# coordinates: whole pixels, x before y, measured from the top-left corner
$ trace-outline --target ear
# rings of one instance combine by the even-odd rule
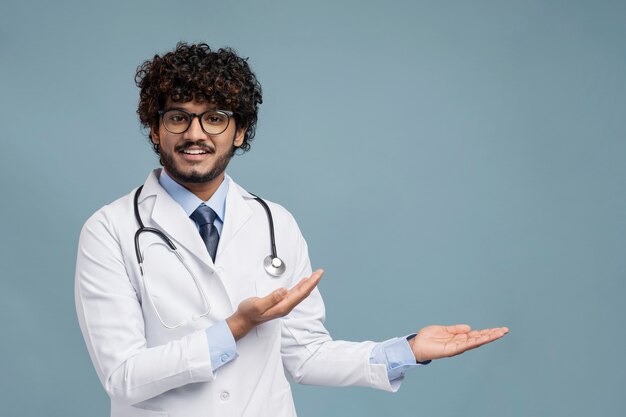
[[[248,128],[241,128],[236,131],[236,132],[233,144],[234,144],[235,147],[240,147],[243,143],[247,129]]]
[[[154,127],[151,127],[150,130],[150,135],[151,139],[154,144],[158,144],[160,143],[160,139],[158,129]]]

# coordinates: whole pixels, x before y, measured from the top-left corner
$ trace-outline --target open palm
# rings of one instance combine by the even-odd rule
[[[505,327],[494,328],[479,330],[472,330],[469,325],[461,324],[450,326],[433,325],[421,329],[414,338],[409,341],[409,343],[417,361],[422,362],[435,359],[454,356],[498,339],[505,335],[510,330]]]

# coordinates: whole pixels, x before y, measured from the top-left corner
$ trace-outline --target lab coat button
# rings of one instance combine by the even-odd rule
[[[230,395],[228,391],[223,391],[220,395],[220,399],[223,401],[227,401],[229,399]]]

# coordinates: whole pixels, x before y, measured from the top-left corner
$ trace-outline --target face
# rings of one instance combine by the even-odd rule
[[[225,131],[217,135],[210,135],[204,132],[198,118],[194,117],[188,130],[184,133],[174,134],[166,130],[161,121],[157,129],[152,128],[151,137],[154,143],[160,146],[161,161],[168,174],[179,183],[192,191],[199,186],[218,186],[224,177],[224,173],[234,149],[243,143],[245,129],[237,129],[234,118],[230,117],[230,123]],[[193,101],[181,103],[168,100],[163,110],[181,109],[191,113],[199,114],[217,108],[212,103]]]

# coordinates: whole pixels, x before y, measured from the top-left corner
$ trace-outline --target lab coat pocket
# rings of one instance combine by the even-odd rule
[[[271,415],[276,416],[296,416],[296,413],[290,387],[289,386],[282,390],[276,394],[271,397],[269,404]]]
[[[206,296],[206,292],[201,283],[196,277],[193,271],[193,265],[185,259],[184,253],[180,253],[182,259],[163,242],[159,240],[152,240],[143,244],[144,267],[143,286],[144,294],[143,301],[144,305],[150,305],[153,311],[166,327],[177,327],[208,313],[209,306]]]

